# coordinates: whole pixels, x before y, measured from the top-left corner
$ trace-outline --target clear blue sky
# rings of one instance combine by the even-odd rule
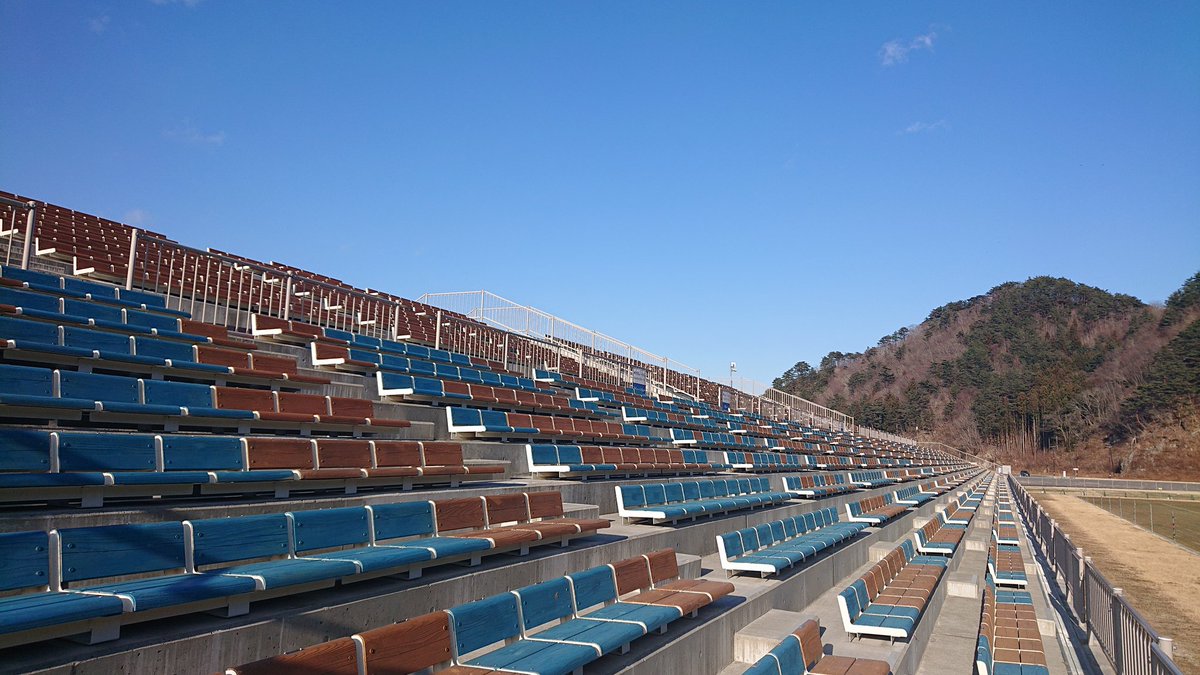
[[[4,0],[0,5],[0,188],[159,230],[189,244],[285,262],[415,298],[426,291],[489,289],[724,377],[730,359],[747,375],[767,381],[801,358],[816,363],[828,350],[859,351],[899,327],[920,322],[933,307],[1037,274],[1056,275],[1159,302],[1200,267],[1200,8],[1195,2],[983,3],[412,3]]]

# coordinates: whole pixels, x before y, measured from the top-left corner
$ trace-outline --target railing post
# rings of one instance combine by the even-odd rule
[[[290,298],[292,297],[293,281],[293,274],[289,270],[286,280],[284,291],[283,305],[281,313],[281,318],[286,321],[290,319]]]
[[[396,304],[393,309],[392,328],[392,333],[391,338],[394,342],[399,340],[399,335],[400,305]]]
[[[28,202],[24,243],[23,247],[21,269],[28,269],[29,264],[30,254],[33,244],[35,225],[35,202]]]
[[[509,333],[505,332],[504,337],[503,360],[503,367],[507,372],[509,365]]]
[[[1110,611],[1112,630],[1112,658],[1117,675],[1124,675],[1126,670],[1124,660],[1124,651],[1122,637],[1121,608],[1123,589],[1118,587],[1113,587],[1110,602]]]
[[[435,349],[440,349],[442,326],[442,310],[438,309],[436,313],[435,340]]]
[[[1165,637],[1160,636],[1158,639],[1158,646],[1165,656],[1173,660],[1173,638]]]
[[[140,230],[136,228],[131,228],[131,238],[128,258],[128,262],[126,279],[124,288],[131,291],[134,275],[134,269],[136,258],[137,244]]]

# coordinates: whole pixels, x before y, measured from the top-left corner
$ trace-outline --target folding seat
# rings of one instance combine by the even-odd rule
[[[247,579],[190,573],[186,572],[185,540],[188,534],[182,521],[150,524],[116,525],[56,530],[61,544],[61,581],[72,590],[84,590],[90,595],[113,597],[121,602],[125,612],[134,612],[238,595],[255,590],[254,582]],[[151,573],[161,573],[148,578],[83,586],[84,582]]]

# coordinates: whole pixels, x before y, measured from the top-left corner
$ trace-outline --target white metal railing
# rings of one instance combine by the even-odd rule
[[[1068,607],[1098,645],[1119,675],[1182,675],[1172,659],[1173,640],[1158,634],[1142,616],[1125,599],[1122,589],[1113,586],[1085,554],[1083,549],[1074,546],[1069,537],[1018,481],[1011,480],[1012,491],[1026,518],[1035,543],[1043,552],[1054,573],[1062,579]]]

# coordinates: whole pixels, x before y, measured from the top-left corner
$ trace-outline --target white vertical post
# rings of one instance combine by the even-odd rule
[[[22,256],[21,269],[28,269],[30,254],[33,244],[35,225],[35,203],[31,201],[27,210],[25,234]]]
[[[281,318],[286,321],[290,319],[290,300],[292,296],[293,274],[289,271],[287,276],[283,296],[284,294],[283,305],[281,312]]]
[[[136,228],[132,228],[130,245],[128,257],[127,276],[126,274],[125,290],[131,290],[134,274],[134,268],[136,257],[137,244],[140,230]]]
[[[442,310],[438,309],[436,313],[435,340],[435,349],[440,349],[442,326]]]
[[[503,358],[503,366],[506,371],[508,370],[509,362],[509,335],[506,331],[504,335]]]

